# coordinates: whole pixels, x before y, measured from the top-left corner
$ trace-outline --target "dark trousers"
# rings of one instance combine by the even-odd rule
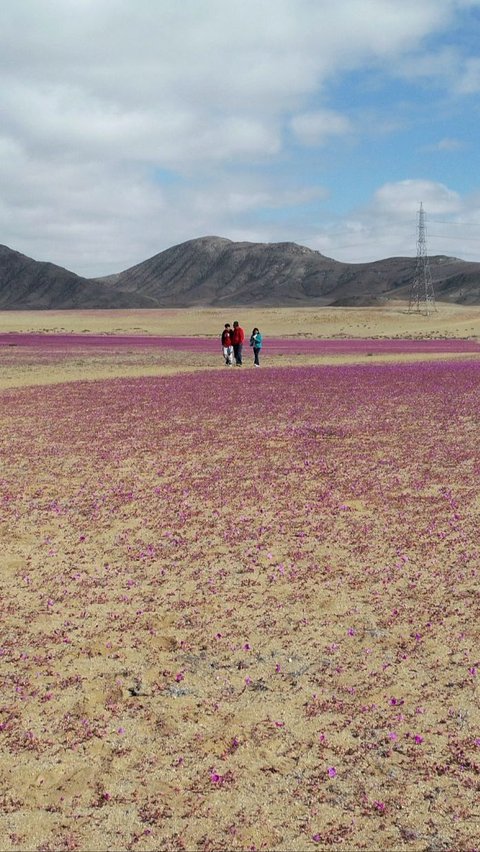
[[[234,355],[236,364],[238,365],[242,365],[242,355],[243,345],[244,344],[241,343],[237,344],[233,344]]]
[[[259,365],[259,358],[260,348],[255,347],[253,348],[254,356],[254,364]]]

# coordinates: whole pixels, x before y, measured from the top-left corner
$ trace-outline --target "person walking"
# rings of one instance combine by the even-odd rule
[[[250,346],[253,347],[254,359],[254,367],[260,367],[259,358],[259,354],[262,347],[262,336],[258,328],[255,327],[252,332],[250,338]]]
[[[240,327],[238,321],[234,321],[233,326],[233,333],[232,338],[233,350],[236,366],[242,366],[242,355],[243,345],[245,338],[245,334],[243,328]]]
[[[232,335],[232,331],[229,323],[225,323],[224,329],[221,336],[222,350],[226,365],[229,366],[233,364],[233,352]]]

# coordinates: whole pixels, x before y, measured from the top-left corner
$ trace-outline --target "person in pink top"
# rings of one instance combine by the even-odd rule
[[[245,334],[243,329],[239,325],[238,321],[234,321],[233,326],[232,343],[236,366],[242,366],[242,355],[243,345],[245,338]]]

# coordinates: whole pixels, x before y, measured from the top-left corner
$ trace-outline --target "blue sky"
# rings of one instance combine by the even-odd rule
[[[117,272],[187,239],[213,234],[236,240],[297,242],[342,261],[361,262],[399,255],[416,255],[417,213],[422,201],[426,214],[429,254],[448,254],[480,262],[480,167],[479,144],[480,74],[480,0],[251,0],[1,0],[0,15],[0,242],[39,260],[50,260],[87,277]]]

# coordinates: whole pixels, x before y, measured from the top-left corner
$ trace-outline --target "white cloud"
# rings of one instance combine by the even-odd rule
[[[344,136],[352,132],[352,124],[348,117],[333,110],[323,110],[314,112],[300,114],[293,117],[291,123],[292,129],[295,135],[301,144],[308,146],[313,146],[320,145],[333,136]]]
[[[457,138],[446,137],[433,144],[424,146],[422,150],[435,152],[435,151],[448,153],[460,151],[465,148],[465,143]]]
[[[457,82],[456,89],[459,94],[466,95],[476,94],[476,93],[480,92],[480,58],[472,57],[465,61],[464,66]]]
[[[405,180],[380,186],[368,204],[336,222],[319,229],[317,233],[312,235],[308,244],[322,252],[345,262],[368,262],[391,256],[414,256],[416,252],[418,213],[422,202],[427,228],[427,249],[429,254],[444,254],[472,259],[472,240],[480,237],[480,204],[478,196],[463,197],[443,184],[425,180]]]
[[[338,139],[360,131],[349,110],[331,101],[328,88],[348,72],[359,73],[365,68],[390,74],[413,52],[421,58],[424,39],[445,30],[465,3],[460,0],[371,0],[241,0],[41,0],[1,0],[0,9],[0,222],[3,242],[40,259],[49,259],[85,274],[114,272],[182,239],[215,232],[225,236],[257,234],[259,239],[292,238],[304,243],[315,232],[300,212],[326,197],[324,171],[311,178],[296,161],[297,177],[292,176],[291,132],[305,148],[306,157],[317,146],[333,156]],[[374,203],[387,210],[390,198],[406,206],[409,189],[385,183]],[[463,92],[477,86],[478,68],[473,58],[463,65]],[[424,70],[441,77],[444,72],[436,53],[425,59]],[[457,53],[449,60],[452,68],[459,69]]]
[[[421,201],[433,213],[456,213],[461,207],[461,200],[458,193],[449,189],[441,183],[425,180],[416,180],[411,179],[393,183],[388,183],[378,189],[374,196],[373,203],[378,210],[384,215],[399,216],[412,215],[418,209]]]
[[[0,104],[7,129],[11,127],[37,144],[55,144],[78,150],[97,148],[100,154],[113,145],[114,153],[157,157],[159,162],[170,163],[175,142],[177,164],[199,155],[194,141],[198,137],[217,158],[243,150],[248,154],[265,138],[269,151],[278,149],[278,123],[285,110],[295,110],[339,71],[370,61],[392,57],[418,41],[447,19],[452,5],[448,0],[403,1],[401,7],[390,0],[372,0],[360,6],[357,0],[343,0],[334,4],[309,0],[203,0],[162,0],[162,4],[146,0],[99,0],[95,3],[76,3],[3,0],[0,10],[0,51],[3,56],[5,84],[1,89]],[[206,130],[219,128],[212,141]],[[232,146],[231,136],[238,135],[237,146]],[[308,118],[299,116],[300,127]]]

